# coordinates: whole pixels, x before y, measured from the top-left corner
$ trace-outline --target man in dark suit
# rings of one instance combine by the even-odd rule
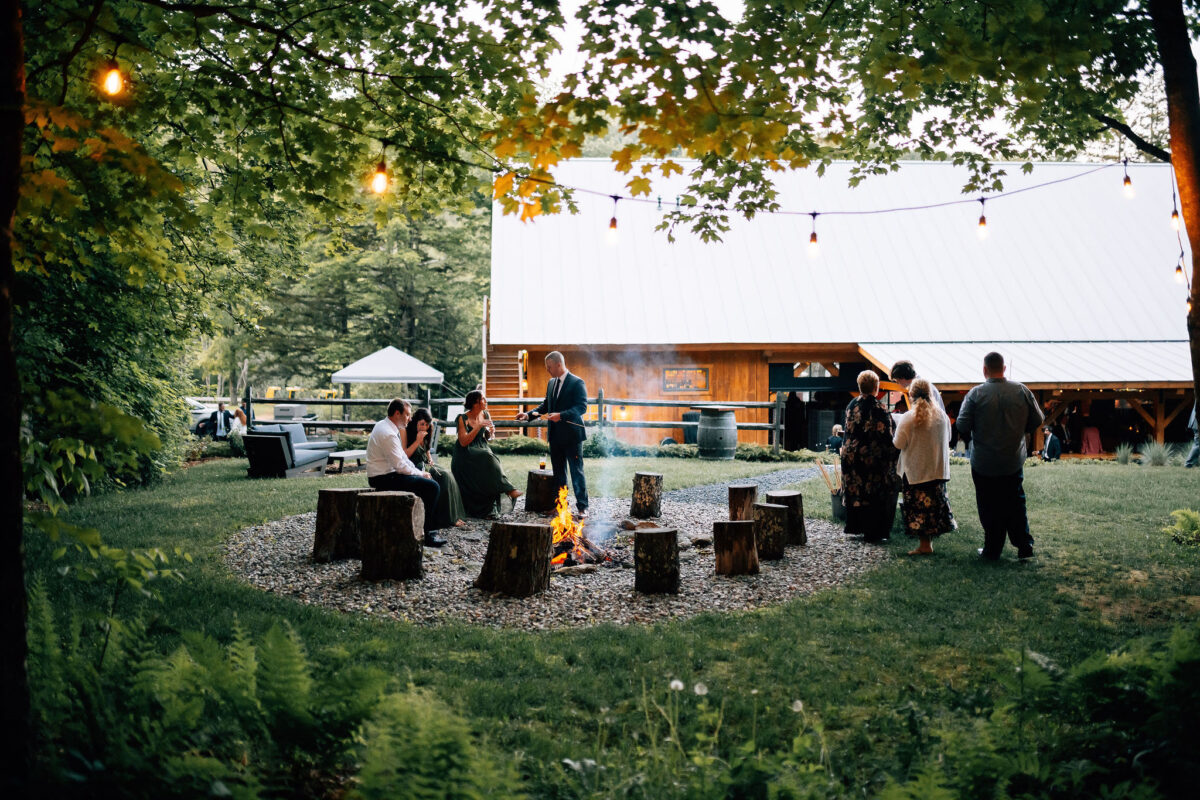
[[[231,429],[234,413],[226,409],[225,404],[220,402],[217,410],[210,415],[203,430],[197,430],[197,435],[210,435],[217,440],[227,439]]]
[[[1046,427],[1043,429],[1044,437],[1044,445],[1041,456],[1042,461],[1054,461],[1060,459],[1062,451],[1061,443],[1051,427]]]
[[[567,469],[569,469],[579,517],[586,517],[588,498],[581,451],[586,434],[582,419],[587,410],[587,391],[585,382],[567,370],[563,353],[554,350],[546,356],[545,366],[552,379],[548,382],[545,400],[533,412],[517,414],[517,420],[535,419],[543,414],[549,423],[548,435],[553,472],[557,487],[567,486]]]

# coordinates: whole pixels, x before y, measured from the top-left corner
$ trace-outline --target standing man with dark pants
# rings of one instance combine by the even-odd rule
[[[566,487],[568,467],[575,496],[579,518],[587,517],[588,497],[581,450],[586,434],[582,419],[587,410],[587,391],[585,382],[567,370],[563,353],[554,350],[546,356],[545,365],[550,377],[544,402],[531,412],[518,414],[516,419],[523,421],[544,415],[549,424],[548,436],[553,473],[557,487]]]
[[[971,389],[963,400],[956,423],[959,433],[972,442],[971,464],[979,517],[985,533],[984,547],[978,552],[985,559],[998,560],[1002,552],[1006,534],[1021,559],[1033,558],[1033,539],[1030,535],[1023,486],[1023,465],[1027,454],[1026,435],[1034,433],[1043,420],[1043,415],[1031,391],[1023,384],[1005,379],[1005,359],[998,353],[992,352],[985,355],[983,372],[986,382]]]
[[[368,439],[366,450],[368,484],[374,489],[384,491],[406,491],[417,495],[424,505],[424,545],[434,547],[440,547],[446,544],[445,540],[435,535],[435,530],[430,527],[435,519],[440,486],[428,473],[420,470],[414,465],[405,452],[398,432],[407,426],[412,410],[408,402],[398,398],[391,400],[387,408],[387,417],[376,423]]]

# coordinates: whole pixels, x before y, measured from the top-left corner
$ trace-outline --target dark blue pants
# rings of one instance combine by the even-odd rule
[[[1200,429],[1194,433],[1193,439],[1193,443],[1185,461],[1185,467],[1192,467],[1200,466]]]
[[[417,495],[421,500],[424,506],[424,532],[428,534],[435,530],[431,527],[436,515],[437,502],[440,492],[440,486],[435,480],[392,472],[387,474],[368,478],[368,484],[374,489],[382,491],[406,491]]]
[[[583,471],[582,442],[574,442],[566,444],[551,442],[550,447],[551,463],[556,486],[564,488],[567,484],[567,471],[569,467],[571,483],[576,499],[577,508],[581,512],[588,508],[588,496],[585,476]]]
[[[1018,551],[1018,555],[1032,554],[1033,539],[1029,533],[1022,470],[1012,475],[988,476],[972,470],[978,513],[985,537],[982,555],[986,558],[999,559],[1006,537]]]

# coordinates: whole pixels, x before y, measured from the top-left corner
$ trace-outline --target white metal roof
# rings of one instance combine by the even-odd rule
[[[815,259],[807,254],[810,216],[763,215],[748,221],[734,214],[722,243],[707,244],[680,228],[673,243],[655,229],[662,215],[655,205],[622,201],[617,208],[619,243],[605,244],[611,199],[577,194],[581,213],[541,217],[530,223],[493,213],[491,342],[498,344],[557,345],[887,342],[939,342],[1186,341],[1185,291],[1172,277],[1180,246],[1169,224],[1172,194],[1169,165],[1130,164],[1135,199],[1123,197],[1121,166],[987,203],[988,238],[977,238],[978,203],[870,216],[821,215],[817,220],[821,251]],[[854,190],[847,187],[849,164],[833,164],[821,178],[812,171],[779,173],[780,208],[793,211],[867,210],[964,200],[965,171],[945,163],[909,162],[894,174],[869,178]],[[623,195],[626,177],[615,172],[607,160],[577,159],[557,167],[556,178],[565,184]],[[1082,174],[1097,164],[1038,164],[1029,176],[1010,164],[1005,191]],[[652,194],[670,208],[686,181],[657,178]]]
[[[972,385],[982,382],[982,357],[994,350],[1005,357],[1008,378],[1030,385],[1046,384],[1061,385],[1111,385],[1191,382],[1191,367],[1188,343],[1184,341],[1164,342],[980,342],[924,343],[870,342],[860,344],[860,350],[868,360],[887,371],[897,361],[904,359],[912,361],[919,374],[939,386]]]
[[[443,381],[443,373],[393,346],[388,346],[376,352],[356,361],[332,375],[332,382],[337,383],[394,383],[439,384]]]

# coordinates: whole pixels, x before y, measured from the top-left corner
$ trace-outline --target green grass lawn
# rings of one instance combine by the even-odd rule
[[[822,721],[833,771],[854,793],[872,794],[887,774],[903,777],[927,743],[921,734],[930,719],[962,718],[964,726],[995,684],[993,675],[1010,650],[1028,647],[1063,664],[1196,618],[1200,605],[1200,548],[1182,548],[1160,532],[1173,508],[1200,507],[1200,469],[1061,463],[1027,469],[1026,483],[1037,561],[1018,564],[1010,547],[1001,563],[981,563],[974,555],[982,541],[968,467],[954,466],[949,496],[961,529],[936,541],[934,558],[909,559],[907,537],[895,536],[887,547],[894,559],[848,585],[755,613],[707,616],[651,627],[611,627],[538,634],[484,630],[462,625],[430,629],[314,609],[248,588],[227,577],[215,552],[232,530],[314,508],[318,487],[363,485],[362,474],[316,480],[246,481],[243,462],[219,460],[182,471],[155,489],[94,497],[72,507],[69,521],[99,528],[108,544],[123,548],[180,547],[196,556],[185,583],[168,587],[161,605],[129,596],[123,610],[151,615],[164,647],[185,631],[199,628],[225,641],[235,618],[256,636],[282,618],[294,626],[323,670],[354,663],[383,666],[401,682],[426,688],[465,716],[492,744],[516,754],[533,796],[610,796],[629,776],[647,730],[643,692],[662,701],[672,678],[708,686],[707,708],[723,707],[721,742],[784,747],[796,731],[795,699]],[[664,472],[667,488],[748,477],[797,464],[722,464],[676,459],[612,459],[610,463],[587,462],[592,494],[628,495],[633,471]],[[58,575],[40,534],[28,533],[29,573],[49,588],[60,611],[99,603],[94,589]],[[808,516],[830,517],[829,493],[819,477],[801,484]],[[610,767],[605,778],[583,776],[562,766],[563,759],[593,758]],[[506,457],[505,468],[515,478],[537,464],[537,457]],[[698,726],[703,717],[691,696],[682,713]]]

